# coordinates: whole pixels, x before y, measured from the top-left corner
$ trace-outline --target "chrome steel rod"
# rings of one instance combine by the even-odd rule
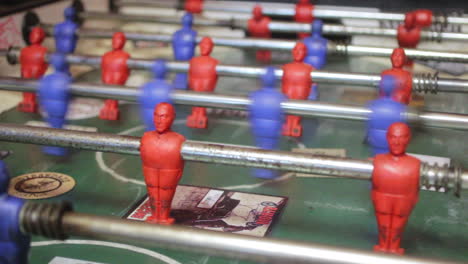
[[[183,145],[181,151],[184,160],[207,162],[222,164],[282,170],[297,172],[323,174],[365,180],[370,180],[373,167],[371,161],[345,158],[326,157],[282,151],[270,151],[247,146],[233,145],[226,145],[217,143],[194,141],[187,140]],[[139,155],[139,137],[125,136],[111,134],[32,127],[22,125],[6,124],[0,124],[0,140],[43,145],[51,145],[97,151]]]
[[[417,92],[429,92],[433,93],[442,92],[449,92],[468,93],[468,80],[460,79],[448,79],[440,78],[435,74],[421,74],[413,77],[413,90]],[[350,85],[371,86],[376,87],[381,79],[380,75],[371,74],[349,73],[332,72],[315,70],[310,74],[313,81],[317,83],[324,83]],[[239,65],[227,65],[217,64],[216,69],[217,73],[222,76],[246,77],[253,78],[257,78],[265,73],[265,68]],[[69,54],[65,57],[69,64],[81,64],[100,67],[101,57]],[[150,70],[155,60],[143,59],[127,59],[127,65],[133,69],[137,69]],[[177,72],[187,72],[189,68],[189,62],[173,61],[166,62],[167,70]],[[17,61],[19,54],[19,49],[12,49],[7,52],[0,49],[0,54],[5,54],[11,60]],[[283,72],[280,68],[274,72],[278,78],[282,77]]]
[[[216,11],[242,13],[251,13],[254,6],[258,4],[262,7],[262,14],[269,16],[278,16],[291,17],[295,15],[295,4],[279,3],[270,3],[266,2],[252,3],[237,1],[204,1],[203,6],[203,11]],[[331,9],[330,7],[324,7],[319,5],[315,5],[312,14],[313,17],[321,19],[353,19],[366,20],[389,21],[399,21],[403,22],[406,14],[400,13],[344,10]],[[169,4],[165,2],[141,0],[137,1],[133,0],[121,0],[116,2],[120,7],[129,6],[140,6],[174,8],[183,9],[183,3],[175,3]],[[436,23],[458,24],[459,25],[468,24],[468,17],[460,16],[453,16],[433,15],[432,20]]]
[[[368,160],[323,156],[282,151],[264,150],[249,146],[227,145],[217,143],[186,140],[182,146],[181,153],[184,160],[206,162],[220,164],[272,169],[278,170],[325,175],[362,180],[370,180],[372,176],[373,166],[372,162]],[[102,133],[33,127],[22,125],[0,123],[0,140],[4,141],[45,145],[50,145],[88,150],[138,155],[139,151],[140,137],[126,136]],[[453,189],[458,195],[461,189],[468,187],[468,172],[458,167],[439,167],[435,165],[429,165],[424,163],[421,169],[421,186],[443,188],[447,191]]]
[[[288,51],[292,50],[296,43],[296,41],[281,39],[244,38],[238,38],[210,36],[216,46],[223,46],[247,49],[258,49],[281,50]],[[327,49],[329,54],[333,54],[359,56],[377,56],[388,57],[394,52],[392,48],[338,44],[329,41]],[[432,50],[425,50],[405,48],[405,53],[411,59],[430,60],[460,62],[468,63],[468,53],[454,52],[444,52]],[[149,41],[170,43],[172,40],[172,35],[166,34],[157,34],[130,32],[125,32],[127,40],[140,41]],[[77,35],[81,38],[88,38],[111,39],[115,31],[101,29],[83,28],[77,29]],[[53,25],[41,24],[49,36],[53,35]],[[204,36],[197,36],[196,41],[198,44]]]
[[[322,30],[323,34],[328,35],[350,36],[359,35],[397,37],[397,29],[376,28],[339,25],[324,24]],[[113,14],[102,12],[83,12],[78,15],[83,19],[100,19],[139,22],[179,24],[181,20],[177,17],[161,17],[138,15]],[[268,26],[269,30],[272,32],[295,33],[309,33],[313,30],[310,24],[304,23],[277,21],[271,21]],[[243,29],[247,31],[247,24],[246,20],[234,19],[208,19],[197,17],[193,23],[198,26],[218,26]],[[452,40],[459,41],[468,40],[468,33],[462,33],[440,32],[423,30],[421,33],[421,40],[435,40],[439,41],[446,40]]]
[[[362,264],[388,263],[397,264],[421,264],[450,263],[431,259],[423,259],[399,256],[391,256],[356,250],[334,247],[311,243],[297,242],[288,240],[271,238],[256,238],[243,235],[197,229],[179,226],[164,226],[122,219],[114,217],[97,216],[93,215],[73,212],[66,212],[61,221],[63,231],[69,235],[101,240],[135,244],[145,246],[157,246],[170,249],[181,250],[204,254],[220,256],[237,259],[266,263],[321,263]]]
[[[439,263],[454,263],[445,261],[429,260],[399,256],[391,256],[369,252],[334,247],[311,243],[298,242],[287,240],[271,238],[261,238],[229,233],[213,231],[174,225],[170,226],[159,225],[107,216],[100,216],[73,212],[71,204],[63,203],[41,203],[27,202],[21,209],[19,216],[19,226],[23,233],[42,236],[52,239],[65,239],[71,236],[76,236],[107,241],[120,242],[141,246],[160,247],[168,249],[188,251],[203,254],[233,258],[237,260],[247,260],[264,263],[343,263],[347,264],[376,263],[417,264],[428,263],[432,264]]]
[[[315,117],[363,121],[368,120],[371,110],[363,107],[343,105],[312,101],[298,100],[287,100],[281,103],[282,110],[287,114],[292,114],[307,117]],[[251,103],[249,97],[241,96],[226,95],[211,93],[200,93],[191,91],[173,90],[170,95],[172,101],[177,104],[238,110],[247,110]],[[140,91],[133,87],[100,84],[80,83],[74,83],[69,86],[71,95],[90,97],[104,99],[110,99],[131,101],[135,102],[140,95]],[[418,112],[410,109],[403,115],[408,122],[416,125],[423,126],[468,130],[468,115],[448,113],[427,112]],[[20,78],[0,77],[0,90],[5,90],[23,92],[37,92],[38,81],[32,80],[28,80]]]

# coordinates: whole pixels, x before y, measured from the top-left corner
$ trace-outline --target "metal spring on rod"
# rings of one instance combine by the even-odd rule
[[[415,76],[415,82],[413,82],[413,90],[418,92],[421,93],[426,93],[437,94],[438,90],[439,90],[438,83],[439,78],[438,76],[439,72],[437,72],[433,74],[429,73],[425,73],[417,74]]]
[[[449,189],[449,167],[446,163],[442,166],[436,165],[429,165],[425,163],[421,163],[420,173],[422,176],[420,179],[420,185],[428,189],[434,188],[439,192],[442,188],[446,193]]]
[[[65,202],[57,203],[41,203],[27,202],[23,207],[20,214],[20,224],[22,232],[25,233],[43,236],[50,238],[63,240],[67,238],[67,235],[63,232],[62,225],[62,218],[65,212],[73,211],[70,203]]]
[[[460,166],[451,164],[452,165],[445,164],[441,166],[439,165],[430,165],[426,163],[421,163],[420,174],[421,176],[420,181],[420,185],[428,189],[433,188],[439,191],[447,192],[452,189],[453,189],[455,195],[458,197],[460,196],[461,186],[461,177],[462,171]]]
[[[331,42],[332,41],[328,41],[332,44],[333,50],[332,54],[347,56],[348,54],[348,49],[349,41],[345,40],[338,40]]]

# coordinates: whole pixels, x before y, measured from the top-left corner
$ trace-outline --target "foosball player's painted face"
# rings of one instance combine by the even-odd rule
[[[306,55],[306,47],[303,43],[299,42],[300,43],[297,43],[292,52],[293,57],[295,62],[302,62],[304,59]]]
[[[126,41],[126,37],[125,37],[124,33],[120,32],[116,32],[113,36],[112,41],[112,46],[114,50],[122,50],[124,46]]]
[[[400,48],[395,48],[391,56],[391,58],[392,66],[396,68],[401,68],[405,64],[407,57],[406,59],[406,55],[404,49]]]
[[[212,38],[204,37],[200,43],[200,52],[202,56],[208,56],[212,52],[213,46],[214,45],[212,40],[210,39]]]
[[[33,28],[29,36],[29,40],[31,44],[41,44],[43,41],[45,37],[45,33],[43,29],[39,27],[34,27],[36,28]]]
[[[158,133],[163,133],[170,130],[173,122],[175,118],[175,112],[174,108],[171,104],[165,103],[161,103],[156,106],[156,107],[154,111],[154,117],[153,115],[154,123],[154,124]]]
[[[389,128],[387,134],[387,139],[389,146],[390,151],[393,155],[398,156],[403,154],[406,152],[406,148],[411,138],[411,133],[409,128],[406,124],[402,123],[393,123]]]

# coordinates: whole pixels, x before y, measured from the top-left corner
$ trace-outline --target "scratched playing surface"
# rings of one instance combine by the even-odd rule
[[[249,168],[187,162],[181,183],[290,197],[285,210],[271,232],[270,237],[311,242],[370,251],[376,242],[377,234],[373,211],[369,196],[370,183],[360,181],[329,178],[296,178],[290,174],[284,174],[278,181],[265,181],[251,177]],[[132,156],[76,150],[67,158],[58,158],[43,155],[38,146],[0,142],[0,148],[13,150],[14,154],[7,160],[12,176],[39,171],[52,171],[72,175],[78,183],[72,192],[50,200],[71,200],[77,211],[101,215],[123,216],[131,206],[145,194],[139,158]],[[416,256],[468,261],[468,192],[464,191],[460,200],[449,194],[422,191],[419,203],[411,216],[403,242],[409,256]],[[126,245],[88,241],[72,238],[65,244],[34,237],[30,263],[49,263],[55,256],[104,263],[236,263],[236,261],[151,247],[141,248],[137,245]],[[299,147],[314,148],[344,148],[348,157],[365,159],[369,154],[368,147],[363,143],[365,124],[361,122],[321,119],[305,119],[304,123],[304,135],[301,140],[282,138],[281,149],[286,150]],[[209,121],[209,130],[196,130],[187,128],[184,123],[189,108],[178,106],[177,117],[173,129],[189,139],[246,145],[253,145],[245,117],[231,116],[227,112],[211,114]],[[468,168],[468,155],[465,132],[443,129],[413,129],[414,137],[408,152],[455,158]],[[97,127],[100,132],[142,136],[143,128],[138,118],[138,107],[133,104],[125,104],[121,106],[122,119],[117,122],[102,121],[95,117],[70,121],[71,124],[90,127]],[[357,94],[352,86],[337,87],[320,85],[321,101],[361,105],[373,90],[369,88],[360,88]],[[337,57],[331,59],[326,69],[334,71],[369,72],[376,73],[389,66],[387,60],[346,59]],[[451,111],[466,112],[466,96],[454,95],[432,95],[426,97],[425,106],[434,111]],[[257,88],[259,84],[254,80],[220,77],[216,92],[235,94],[244,94]],[[230,49],[215,49],[215,55],[224,63],[254,65],[253,53],[243,53]],[[0,115],[0,122],[5,122],[22,124],[30,120],[41,120],[40,116],[9,110]],[[99,71],[93,71],[82,75],[77,80],[99,81]],[[133,72],[135,84],[148,74]],[[275,54],[284,58],[288,54]]]

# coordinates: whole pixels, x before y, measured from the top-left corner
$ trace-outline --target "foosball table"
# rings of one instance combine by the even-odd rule
[[[185,1],[112,0],[111,8],[92,1],[61,1],[1,18],[6,38],[0,44],[0,99],[0,263],[390,263],[462,263],[468,261],[468,191],[468,148],[465,143],[468,126],[468,78],[465,73],[467,60],[468,18],[460,12],[439,14],[428,9],[388,12],[372,8],[314,5],[306,1],[283,3],[185,0]]]

